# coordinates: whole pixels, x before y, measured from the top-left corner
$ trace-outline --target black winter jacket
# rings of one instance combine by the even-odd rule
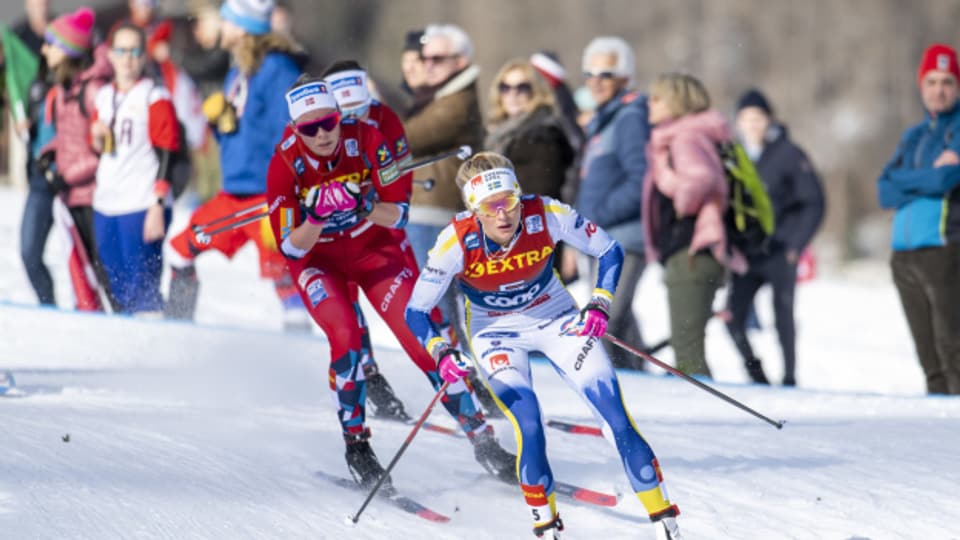
[[[823,221],[825,210],[825,199],[820,179],[804,152],[790,140],[785,126],[775,125],[768,131],[766,143],[760,156],[754,164],[767,189],[775,213],[776,227],[770,246],[770,252],[775,253],[794,250],[799,254],[810,242]]]

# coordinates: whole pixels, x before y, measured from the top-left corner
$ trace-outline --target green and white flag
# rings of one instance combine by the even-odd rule
[[[5,61],[5,82],[9,100],[15,121],[20,122],[27,119],[27,108],[29,88],[36,77],[39,66],[39,59],[14,32],[4,25],[0,25],[0,35],[2,35],[2,44]]]

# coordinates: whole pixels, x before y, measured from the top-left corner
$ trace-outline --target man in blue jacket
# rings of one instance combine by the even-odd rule
[[[634,54],[628,43],[619,37],[607,36],[593,39],[584,50],[582,65],[590,93],[597,105],[594,117],[586,127],[586,143],[583,153],[576,209],[583,216],[608,232],[626,251],[617,295],[610,308],[609,332],[639,349],[644,347],[639,324],[632,311],[634,293],[645,265],[643,234],[640,217],[643,178],[647,167],[645,149],[649,134],[645,96],[630,91],[634,76]],[[603,342],[615,367],[641,369],[643,361]]]
[[[960,193],[955,188],[960,182],[960,112],[957,107],[959,70],[956,50],[943,44],[932,44],[924,53],[918,72],[921,97],[927,114],[923,122],[905,131],[892,158],[878,179],[879,200],[881,207],[894,209],[891,269],[926,379],[928,394],[960,394],[960,256]]]

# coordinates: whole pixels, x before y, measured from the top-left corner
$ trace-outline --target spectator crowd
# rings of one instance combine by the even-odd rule
[[[656,350],[665,345],[647,343],[634,306],[639,282],[648,265],[662,265],[675,365],[686,373],[709,377],[711,372],[703,341],[708,321],[721,317],[753,383],[771,384],[750,343],[749,330],[756,325],[755,295],[770,284],[785,387],[798,384],[794,311],[798,262],[808,254],[825,212],[824,192],[813,162],[792,139],[771,95],[747,87],[729,116],[712,105],[709,89],[693,74],[666,72],[647,82],[637,81],[633,49],[621,36],[599,36],[585,44],[580,62],[582,88],[554,52],[534,49],[491,69],[491,87],[481,89],[471,36],[454,24],[429,24],[400,36],[403,102],[383,105],[375,80],[355,59],[343,59],[321,74],[341,99],[339,114],[380,128],[399,167],[426,159],[430,164],[412,170],[414,188],[397,237],[417,268],[422,268],[438,234],[465,206],[455,179],[461,161],[450,154],[465,145],[508,157],[523,191],[565,202],[617,241],[625,253],[618,290],[609,308],[609,332],[640,350]],[[29,185],[20,236],[23,265],[40,304],[57,304],[52,279],[42,255],[52,226],[68,228],[74,243],[67,259],[76,309],[193,319],[200,284],[193,261],[211,249],[230,257],[250,241],[258,247],[261,275],[273,281],[288,330],[310,330],[310,317],[266,220],[256,218],[267,209],[266,178],[269,161],[289,121],[284,94],[309,64],[309,54],[292,34],[290,8],[266,1],[195,2],[189,26],[161,17],[155,0],[128,0],[129,14],[99,36],[95,13],[87,8],[53,16],[46,0],[24,0],[25,18],[4,31],[4,72],[13,132],[26,148]],[[960,182],[960,148],[956,51],[936,43],[921,58],[917,81],[927,117],[906,132],[878,180],[879,204],[894,211],[892,273],[931,393],[960,394],[960,314],[957,309],[960,223],[950,212],[960,201],[953,188]],[[768,198],[775,227],[761,240],[744,246],[730,239],[733,182],[721,147],[733,144],[747,157]],[[571,247],[559,245],[550,262],[564,283],[596,278],[597,265]],[[464,343],[463,297],[451,287],[437,306],[435,321],[450,339]],[[645,370],[643,360],[603,342],[615,367]],[[192,214],[185,229],[170,232],[174,200],[188,198]],[[346,80],[359,73],[364,84],[337,93],[336,77]],[[166,264],[172,275],[167,295],[161,295],[160,278]],[[382,104],[399,122],[382,120]],[[358,327],[367,328],[357,303]]]
[[[505,155],[514,164],[522,190],[563,200],[618,241],[625,254],[619,290],[610,307],[609,331],[639,349],[655,351],[668,344],[683,372],[710,376],[703,340],[708,320],[722,318],[753,382],[770,384],[748,336],[758,324],[753,298],[764,284],[772,288],[774,322],[783,355],[783,385],[797,385],[794,304],[798,261],[810,255],[810,245],[826,211],[823,190],[813,162],[790,138],[787,126],[762,90],[746,87],[730,117],[712,108],[708,89],[692,74],[665,73],[645,85],[636,80],[633,48],[618,36],[598,36],[585,45],[580,64],[583,84],[580,88],[556,54],[540,49],[496,67],[489,90],[479,88],[472,38],[455,24],[431,24],[400,37],[403,102],[393,103],[404,135],[389,142],[399,164],[442,156],[464,145]],[[288,6],[234,0],[193,2],[188,21],[161,17],[155,0],[128,0],[128,14],[101,33],[90,8],[53,16],[46,0],[24,0],[24,18],[4,32],[5,79],[15,144],[26,142],[28,191],[21,230],[21,257],[40,304],[56,304],[52,277],[42,258],[53,225],[69,229],[74,244],[67,260],[76,308],[192,319],[200,286],[192,260],[212,248],[230,257],[250,240],[258,247],[261,275],[274,281],[288,330],[310,329],[309,317],[262,219],[210,235],[206,226],[265,203],[265,166],[286,122],[279,97],[310,62],[310,54],[293,36]],[[960,393],[960,355],[950,282],[954,233],[949,214],[954,172],[955,52],[946,45],[933,45],[923,57],[917,79],[933,136],[919,127],[907,133],[878,181],[881,207],[895,209],[892,269],[931,393]],[[460,160],[447,157],[413,170],[413,190],[403,236],[417,265],[422,266],[437,234],[464,207],[454,180]],[[766,241],[745,247],[727,243],[730,185],[716,147],[730,141],[738,143],[753,164],[769,198],[776,224]],[[645,267],[660,263],[668,299],[669,339],[647,344],[633,304]],[[551,262],[564,283],[595,277],[596,265],[572,248],[559,244]],[[463,342],[462,298],[452,286],[439,304],[436,316],[447,334]],[[194,211],[185,230],[169,231],[174,201],[184,194]],[[644,360],[603,342],[616,367],[644,370]],[[364,74],[369,100],[380,99],[375,74]],[[166,263],[173,279],[164,299],[158,279]],[[916,232],[922,216],[930,216],[930,232]],[[922,184],[911,189],[903,177]]]
[[[657,460],[628,417],[613,368],[645,370],[643,358],[627,351],[653,352],[669,344],[680,373],[711,378],[705,336],[710,319],[722,319],[752,383],[772,384],[750,342],[758,289],[769,284],[783,364],[781,386],[798,385],[794,312],[798,267],[823,221],[826,205],[820,178],[809,156],[791,138],[771,96],[746,87],[729,115],[715,108],[708,88],[693,74],[667,71],[644,83],[637,81],[634,51],[621,36],[598,36],[584,45],[580,65],[584,86],[575,90],[563,61],[550,50],[531,50],[495,68],[489,89],[481,88],[472,38],[456,24],[428,24],[401,37],[402,103],[385,104],[375,80],[355,57],[338,59],[318,74],[305,73],[311,56],[292,34],[290,9],[267,0],[226,0],[220,5],[197,2],[186,42],[176,22],[160,17],[155,0],[128,0],[129,13],[99,36],[94,10],[85,7],[53,17],[45,0],[25,0],[25,19],[3,33],[3,69],[13,131],[26,149],[29,184],[19,242],[24,267],[40,304],[56,305],[53,282],[42,256],[52,226],[67,229],[71,242],[67,260],[76,309],[192,321],[202,287],[195,260],[213,250],[231,258],[246,244],[255,244],[261,277],[272,281],[288,332],[309,332],[316,323],[331,344],[329,373],[352,475],[364,487],[391,483],[372,450],[364,416],[368,396],[374,415],[407,422],[410,417],[377,365],[359,291],[365,294],[471,443],[476,460],[495,478],[522,485],[538,537],[558,538],[561,529],[529,367],[503,376],[504,365],[527,362],[527,352],[543,352],[591,405],[602,425],[614,432],[631,484],[655,524],[676,540],[678,508],[667,498]],[[957,51],[944,44],[932,44],[921,57],[916,80],[926,117],[905,132],[878,179],[879,204],[894,211],[891,271],[931,394],[960,394],[960,220],[951,213],[960,210],[960,125]],[[635,307],[642,274],[649,265],[662,266],[670,334],[664,343],[647,343]],[[500,447],[487,416],[508,415],[524,442],[515,455]],[[579,280],[597,284],[584,308],[568,305],[563,286]],[[183,230],[170,232],[174,209],[191,212]],[[573,331],[560,319],[579,311],[579,327]],[[165,266],[172,276],[165,296],[160,285]]]

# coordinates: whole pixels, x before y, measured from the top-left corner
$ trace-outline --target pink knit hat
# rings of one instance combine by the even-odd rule
[[[89,51],[92,46],[95,15],[93,10],[88,7],[81,7],[74,12],[62,15],[48,25],[45,35],[46,42],[62,49],[68,57],[77,58],[82,56]]]

